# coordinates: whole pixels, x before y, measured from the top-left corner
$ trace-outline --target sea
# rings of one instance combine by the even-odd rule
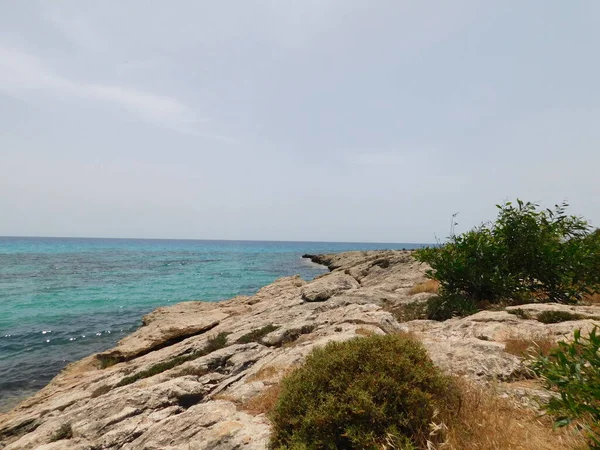
[[[19,401],[43,387],[68,363],[113,347],[119,340],[139,327],[143,315],[158,307],[189,300],[214,302],[240,295],[250,295],[280,277],[298,274],[307,281],[325,272],[326,268],[301,257],[306,253],[329,253],[356,250],[419,248],[420,244],[240,241],[62,238],[0,237],[0,412],[8,410]]]

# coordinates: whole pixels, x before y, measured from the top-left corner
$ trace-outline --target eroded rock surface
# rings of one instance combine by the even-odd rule
[[[300,364],[314,347],[373,333],[412,332],[422,340],[435,363],[451,372],[482,382],[500,383],[507,393],[523,399],[544,394],[529,377],[521,359],[505,351],[505,342],[511,337],[545,335],[557,340],[571,334],[574,327],[589,329],[600,314],[600,307],[575,307],[555,305],[526,305],[519,307],[527,314],[504,311],[484,311],[466,318],[438,322],[417,320],[400,324],[389,311],[411,302],[424,300],[433,294],[408,295],[410,288],[424,279],[424,268],[406,251],[372,251],[313,256],[313,261],[327,265],[332,272],[307,283],[297,276],[280,279],[250,297],[239,297],[219,303],[187,302],[156,310],[145,317],[141,328],[124,339],[113,349],[69,365],[49,385],[8,413],[0,416],[0,449],[266,449],[271,427],[265,415],[248,405],[262,395],[284,375]],[[534,319],[546,309],[563,309],[581,316],[579,320],[545,325]],[[206,354],[206,346],[221,333],[227,333],[227,344]]]

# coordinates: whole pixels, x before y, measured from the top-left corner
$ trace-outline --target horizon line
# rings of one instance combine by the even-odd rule
[[[228,239],[194,238],[180,238],[134,237],[116,237],[64,236],[32,236],[0,235],[0,239],[4,238],[31,239],[70,239],[111,240],[153,240],[190,241],[211,241],[234,242],[272,242],[289,243],[293,242],[298,243],[325,243],[348,244],[390,244],[399,245],[403,244],[414,245],[433,245],[432,243],[416,242],[392,242],[370,241],[334,241],[312,240],[284,240],[278,239],[272,240],[250,239]]]

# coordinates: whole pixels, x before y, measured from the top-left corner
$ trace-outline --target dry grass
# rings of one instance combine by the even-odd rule
[[[437,295],[440,286],[439,282],[435,280],[428,280],[418,284],[414,286],[409,290],[408,295],[414,295],[420,293],[436,293]]]
[[[594,294],[590,294],[585,296],[582,301],[584,304],[593,305],[600,305],[600,293],[596,293]]]
[[[360,328],[355,329],[355,334],[365,336],[370,336],[375,334],[375,332],[374,330],[362,327],[358,327]]]
[[[269,387],[259,394],[242,403],[240,408],[252,415],[267,414],[273,410],[279,396],[281,389],[281,385],[278,383]]]
[[[288,367],[276,366],[264,366],[255,373],[248,378],[248,382],[257,381],[262,381],[271,379],[278,376],[280,378],[288,373],[292,371],[292,369]]]
[[[582,450],[586,448],[584,438],[579,434],[569,429],[552,430],[552,421],[546,417],[538,417],[534,411],[519,407],[509,400],[500,397],[490,389],[482,388],[462,380],[458,380],[457,384],[462,396],[461,405],[449,424],[449,428],[445,432],[445,442],[437,448],[445,450],[553,450],[557,449],[570,450]]]
[[[219,400],[228,401],[236,404],[240,401],[239,400],[233,396],[225,392],[221,392],[216,394],[211,397],[211,400]]]
[[[510,335],[505,341],[505,352],[521,357],[534,357],[539,355],[548,356],[551,351],[557,347],[556,341],[549,335],[545,334],[540,334],[536,335],[527,336],[519,335]]]

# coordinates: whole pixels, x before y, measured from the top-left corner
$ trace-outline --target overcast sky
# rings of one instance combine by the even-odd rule
[[[573,212],[600,224],[600,1],[480,1],[321,0],[155,1],[0,1],[0,235],[406,242],[430,242],[448,234],[451,214],[458,212],[459,232],[496,216],[494,204],[517,197],[550,205],[567,200]]]

